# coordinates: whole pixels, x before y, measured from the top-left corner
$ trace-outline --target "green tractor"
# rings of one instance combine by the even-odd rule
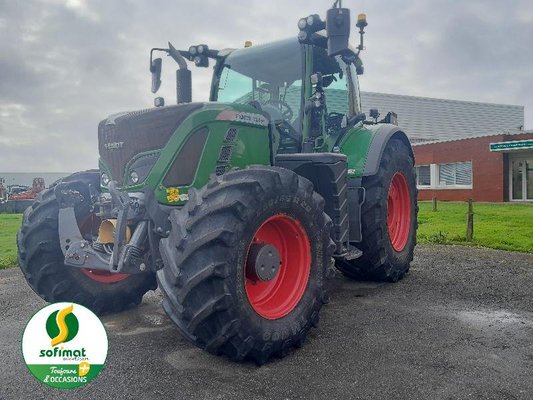
[[[417,206],[413,152],[406,134],[396,125],[396,115],[390,111],[381,121],[377,110],[371,110],[368,120],[362,110],[358,82],[363,66],[359,56],[367,23],[364,13],[358,16],[360,43],[356,48],[349,47],[350,13],[337,2],[328,10],[325,22],[316,14],[298,21],[299,37],[256,46],[248,43],[241,49],[214,50],[203,44],[181,51],[172,46],[152,49],[149,60],[154,94],[161,84],[161,58],[153,58],[154,52],[164,52],[177,62],[177,105],[165,106],[163,98],[156,98],[154,108],[112,115],[98,124],[99,170],[76,173],[55,183],[26,210],[18,236],[19,264],[31,288],[47,302],[73,301],[100,313],[119,312],[140,303],[145,292],[159,288],[164,296],[163,308],[185,337],[202,349],[237,360],[250,359],[260,364],[302,345],[311,327],[317,324],[322,305],[328,302],[328,279],[334,275],[333,265],[349,278],[395,282],[408,272],[416,242]],[[191,102],[191,75],[187,61],[203,68],[215,61],[209,102]]]

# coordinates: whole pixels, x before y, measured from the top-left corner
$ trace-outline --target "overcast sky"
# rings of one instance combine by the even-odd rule
[[[72,171],[97,167],[97,123],[108,115],[120,111],[145,108],[153,105],[148,68],[149,49],[163,46],[170,40],[177,48],[187,49],[191,44],[207,43],[211,48],[241,47],[246,39],[256,44],[296,35],[298,18],[314,13],[324,15],[332,0],[234,0],[174,1],[52,0],[0,0],[0,171],[25,172]],[[367,13],[366,51],[362,54],[366,72],[361,78],[361,90],[486,102],[525,105],[525,127],[533,129],[533,1],[469,0],[344,0],[343,5],[351,9],[353,24],[359,11]],[[193,100],[207,100],[211,69],[193,69]],[[165,58],[162,91],[169,105],[175,101],[174,82],[175,65]],[[352,44],[358,42],[353,29]]]

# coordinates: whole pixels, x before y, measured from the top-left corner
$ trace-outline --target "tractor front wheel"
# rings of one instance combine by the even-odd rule
[[[149,290],[156,290],[155,274],[149,273],[129,275],[112,273],[89,268],[83,269],[65,265],[58,232],[58,220],[59,206],[54,193],[54,187],[41,192],[36,201],[24,213],[22,224],[17,236],[19,265],[29,285],[40,297],[49,302],[75,302],[85,306],[99,314],[119,312],[140,303],[144,294]],[[89,185],[98,190],[100,184],[100,176],[98,171],[78,172],[61,180],[68,182],[80,192],[84,200],[74,208],[80,231],[88,241],[96,237],[99,224],[99,220],[90,209],[90,200]]]
[[[251,359],[262,365],[272,356],[283,356],[294,346],[301,346],[310,328],[318,322],[319,311],[327,299],[326,280],[330,275],[334,245],[330,238],[331,220],[323,211],[324,201],[314,190],[309,181],[286,169],[257,166],[241,170],[236,170],[212,179],[203,189],[190,191],[190,198],[184,209],[172,211],[170,218],[172,225],[170,237],[160,241],[160,250],[166,266],[157,273],[159,285],[165,296],[164,309],[185,336],[199,347],[215,354],[224,354],[234,360]]]

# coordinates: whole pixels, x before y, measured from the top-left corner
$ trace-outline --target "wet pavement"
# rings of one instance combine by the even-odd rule
[[[404,280],[396,284],[353,282],[339,275],[335,280],[330,304],[324,307],[318,329],[313,329],[303,349],[292,351],[285,359],[276,359],[261,368],[249,363],[236,364],[222,357],[212,356],[194,347],[181,337],[160,306],[160,292],[150,292],[137,309],[103,318],[109,337],[109,351],[106,367],[97,378],[85,387],[71,391],[53,390],[35,381],[22,362],[20,342],[25,322],[45,303],[30,290],[18,269],[0,270],[0,357],[0,399],[50,398],[151,399],[157,398],[190,399],[356,399],[533,399],[533,255],[453,246],[418,246],[411,271]]]

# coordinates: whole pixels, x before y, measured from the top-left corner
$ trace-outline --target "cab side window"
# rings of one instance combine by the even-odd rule
[[[326,97],[327,114],[333,113],[338,114],[348,115],[349,111],[349,104],[348,81],[346,71],[347,66],[342,60],[340,56],[334,57],[329,57],[325,49],[315,47],[313,59],[313,72],[321,72],[323,79],[323,86]]]

